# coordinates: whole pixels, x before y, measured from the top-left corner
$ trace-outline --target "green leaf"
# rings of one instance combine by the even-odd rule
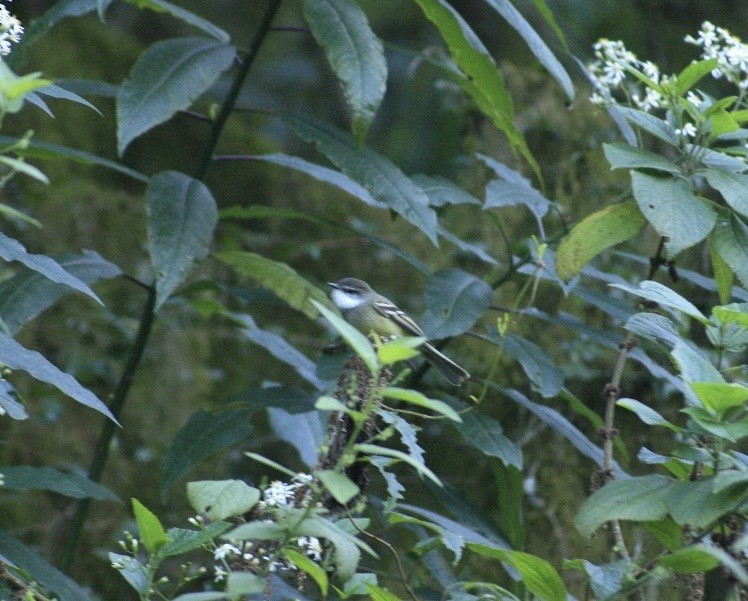
[[[373,198],[370,192],[355,180],[340,172],[305,160],[301,158],[280,153],[259,155],[252,158],[285,167],[304,173],[320,181],[334,186],[348,193],[369,205],[381,208],[387,206]],[[277,209],[277,207],[249,207],[249,209]],[[298,213],[297,218],[313,218],[302,213]]]
[[[283,552],[284,557],[292,564],[310,576],[317,584],[324,597],[328,592],[329,582],[327,574],[322,567],[303,554],[295,550],[286,548]]]
[[[331,470],[324,470],[315,472],[315,476],[319,479],[328,491],[339,504],[345,505],[352,499],[360,493],[360,488],[345,475]]]
[[[712,477],[693,482],[676,481],[672,483],[667,500],[669,511],[675,521],[682,525],[689,525],[695,528],[706,528],[713,522],[723,516],[736,511],[739,506],[748,499],[748,489],[744,487],[731,487],[718,493],[714,492],[714,483]]]
[[[416,174],[410,177],[428,196],[430,206],[437,207],[459,204],[467,204],[482,205],[481,201],[467,191],[446,178],[439,176],[430,176],[422,174]]]
[[[721,324],[734,324],[738,326],[742,329],[748,329],[748,304],[744,303],[734,303],[714,307],[712,311],[713,316],[721,322]]]
[[[620,592],[627,579],[633,579],[634,564],[629,560],[624,559],[612,562],[608,564],[599,566],[592,563],[586,560],[582,560],[582,564],[590,580],[590,586],[596,599],[614,599],[616,594]]]
[[[737,407],[742,407],[748,399],[748,387],[735,383],[703,382],[695,382],[690,384],[705,408],[721,416],[730,409]]]
[[[710,186],[717,189],[731,208],[745,216],[748,216],[748,175],[715,169],[707,169],[704,174]]]
[[[137,558],[127,555],[118,554],[110,552],[108,556],[111,563],[117,566],[117,569],[122,576],[130,585],[133,589],[141,595],[146,595],[149,585],[149,578],[147,569]]]
[[[26,148],[17,150],[19,155],[31,158],[52,159],[68,159],[84,165],[97,165],[125,175],[140,182],[147,183],[150,179],[145,175],[118,163],[83,151],[32,139]],[[21,138],[0,135],[0,145],[8,145],[17,144]]]
[[[650,169],[668,172],[674,174],[680,174],[681,170],[677,165],[670,160],[658,154],[622,143],[616,143],[612,144],[604,143],[603,148],[606,158],[611,165],[611,169],[634,168]]]
[[[16,466],[0,466],[0,473],[4,478],[2,488],[10,490],[48,490],[68,497],[80,499],[85,498],[90,498],[98,500],[119,500],[117,496],[107,488],[77,473],[65,473],[49,467]]]
[[[736,442],[743,438],[748,437],[748,419],[743,418],[735,422],[726,421],[714,415],[705,409],[699,406],[692,406],[681,409],[681,412],[688,414],[696,425],[710,434],[716,437],[726,439],[731,442]]]
[[[319,450],[324,442],[325,434],[319,412],[314,410],[303,413],[290,413],[281,408],[272,407],[267,410],[271,428],[278,438],[287,442],[296,448],[302,461],[309,467],[315,466],[319,458]]]
[[[296,477],[296,473],[280,464],[265,457],[259,454],[251,452],[245,452],[244,455],[252,459],[279,471],[289,477],[292,478]]]
[[[286,530],[280,524],[265,520],[244,523],[224,534],[222,538],[226,540],[282,540],[286,535]]]
[[[401,601],[401,599],[392,593],[385,589],[373,584],[365,584],[366,590],[373,601]]]
[[[262,594],[265,589],[265,577],[251,572],[241,572],[233,571],[227,576],[226,593],[230,599],[234,599],[247,598],[247,596],[254,596]]]
[[[146,199],[148,218],[148,249],[156,275],[156,311],[185,279],[194,263],[204,258],[207,254],[218,217],[216,203],[209,189],[200,181],[175,171],[164,171],[152,177],[146,191]]]
[[[394,164],[384,156],[367,147],[358,148],[353,138],[348,134],[327,123],[289,116],[284,119],[301,138],[316,145],[320,152],[324,155],[343,172],[369,191],[374,198],[402,216],[422,231],[432,242],[437,246],[437,225],[436,214],[428,205],[428,196]]]
[[[550,354],[539,346],[523,337],[513,334],[508,334],[503,337],[491,336],[491,340],[513,359],[519,362],[523,370],[530,380],[533,389],[546,398],[554,397],[562,390],[564,383],[564,372],[555,363]]]
[[[220,41],[225,42],[229,42],[230,38],[226,32],[215,25],[211,22],[198,16],[182,7],[173,4],[164,0],[126,0],[140,8],[149,9],[161,13],[168,13],[184,22],[197,28]]]
[[[96,7],[97,0],[62,0],[57,2],[39,18],[33,19],[21,38],[21,42],[15,47],[18,49],[28,47],[55,25],[66,18],[79,16],[93,11]],[[12,61],[22,53],[15,50],[8,58]]]
[[[521,205],[525,206],[539,219],[545,216],[553,204],[538,191],[530,186],[501,179],[491,180],[486,186],[485,193],[486,199],[483,208],[488,209]]]
[[[448,48],[452,58],[464,77],[459,77],[458,82],[472,98],[481,111],[506,135],[512,148],[519,151],[540,179],[540,169],[529,148],[520,129],[513,124],[514,112],[512,100],[499,70],[485,47],[458,13],[445,0],[415,0],[429,20],[436,26]]]
[[[364,362],[372,373],[377,372],[379,367],[376,352],[366,336],[357,330],[336,314],[326,307],[314,300],[310,300],[313,304],[330,323],[352,349]]]
[[[462,420],[459,414],[447,404],[445,402],[429,398],[416,390],[394,387],[387,387],[380,391],[383,397],[403,401],[421,407],[429,409],[446,417],[455,422],[460,423]]]
[[[172,601],[225,601],[230,598],[223,592],[213,591],[215,592],[207,592],[187,593],[179,595],[173,598]]]
[[[674,346],[680,339],[675,326],[671,320],[664,316],[655,313],[641,312],[630,317],[627,321],[624,327],[631,332],[647,339],[667,344],[669,346]]]
[[[573,102],[575,96],[573,84],[567,72],[542,39],[517,9],[507,0],[486,0],[520,35],[525,41],[531,51],[563,89],[569,102]]]
[[[133,512],[136,520],[141,541],[148,552],[152,554],[169,541],[169,539],[158,517],[149,510],[141,503],[133,497],[132,502]]]
[[[616,405],[626,408],[634,412],[645,424],[663,426],[673,431],[681,431],[678,427],[669,422],[661,416],[658,412],[637,400],[626,398],[622,398],[616,401]]]
[[[602,524],[611,520],[622,520],[649,521],[662,519],[668,512],[668,503],[671,493],[670,486],[674,480],[662,475],[653,474],[645,476],[610,481],[587,498],[576,515],[575,524],[584,537],[589,537]]]
[[[38,380],[51,384],[75,400],[103,414],[119,425],[117,420],[104,403],[90,391],[82,386],[77,380],[68,374],[61,371],[40,354],[25,348],[12,338],[0,332],[0,363],[12,370],[23,370]]]
[[[14,387],[6,380],[0,378],[0,409],[12,419],[20,420],[24,420],[29,417],[24,405],[18,400],[18,396]]]
[[[252,252],[238,251],[226,251],[213,255],[218,259],[232,268],[241,276],[250,280],[270,290],[281,299],[313,320],[319,316],[319,311],[314,308],[316,302],[332,309],[332,304],[323,292],[309,282],[285,263],[274,261]]]
[[[37,271],[27,271],[23,270],[0,282],[0,316],[9,334],[15,335],[21,327],[45,310],[71,290],[66,286],[55,283]],[[109,279],[119,276],[122,272],[116,265],[104,259],[94,251],[85,250],[80,254],[68,253],[55,258],[56,262],[68,273],[89,285],[101,279]]]
[[[86,590],[50,564],[33,550],[22,543],[3,529],[0,529],[0,555],[6,561],[10,562],[25,571],[31,578],[56,595],[60,601],[90,601],[93,599]]]
[[[683,341],[678,341],[672,351],[671,354],[674,359],[683,379],[687,382],[724,382],[724,379],[718,370],[713,366],[712,362],[699,351]],[[700,405],[699,401],[695,401],[695,404]]]
[[[683,528],[675,522],[672,518],[668,516],[662,520],[645,522],[640,525],[671,552],[681,548],[683,544]]]
[[[719,547],[703,546],[703,551],[714,556],[727,571],[729,571],[734,578],[736,580],[745,586],[748,586],[748,572],[742,564],[726,551]]]
[[[210,520],[222,520],[229,517],[239,516],[251,510],[260,501],[260,491],[239,480],[222,480],[220,481],[206,481],[188,482],[187,487],[187,495],[191,505],[198,513],[205,513]]]
[[[718,63],[717,59],[712,58],[691,63],[678,74],[675,83],[675,93],[679,96],[681,96],[696,84],[700,79],[709,74],[716,68]]]
[[[355,444],[355,449],[359,452],[364,454],[371,455],[388,457],[402,461],[410,465],[420,473],[428,478],[438,485],[441,485],[441,482],[435,474],[424,464],[415,460],[410,456],[400,451],[376,445],[363,443]]]
[[[710,322],[696,306],[685,298],[669,288],[657,282],[649,280],[645,280],[640,283],[638,288],[624,284],[613,283],[609,286],[620,289],[640,297],[654,302],[660,305],[672,308],[698,320],[708,325]]]
[[[633,194],[642,213],[660,235],[669,238],[666,247],[669,257],[674,257],[680,252],[700,242],[710,233],[717,221],[717,213],[707,203],[695,196],[689,183],[683,179],[654,177],[634,170],[632,176]]]
[[[223,42],[200,37],[171,38],[157,42],[142,53],[132,70],[129,78],[122,83],[117,96],[117,124],[118,154],[122,155],[130,142],[147,131],[171,118],[176,112],[189,108],[194,101],[211,87],[222,73],[232,65],[235,57],[235,49]]]
[[[224,521],[215,521],[198,530],[175,528],[170,528],[166,533],[169,541],[160,548],[158,555],[162,558],[180,555],[202,547],[220,536],[233,526],[231,523]]]
[[[476,543],[467,543],[467,547],[474,552],[482,556],[500,560],[513,566],[519,573],[523,582],[529,591],[539,599],[545,601],[566,601],[567,595],[565,587],[562,580],[554,568],[542,558],[524,552],[502,549]]]
[[[522,452],[520,448],[503,434],[503,429],[498,421],[480,412],[474,410],[461,413],[462,423],[455,426],[462,436],[464,442],[486,455],[498,458],[505,465],[511,465],[520,470],[522,469]]]
[[[720,303],[728,303],[732,296],[732,289],[734,281],[734,273],[730,267],[720,255],[715,246],[714,239],[718,235],[714,233],[710,236],[708,245],[710,256],[713,276],[719,297]],[[720,229],[719,222],[715,230]]]
[[[84,293],[103,305],[101,300],[86,283],[71,274],[50,257],[44,255],[28,253],[22,244],[16,240],[0,233],[0,257],[6,261],[18,261],[30,269],[42,275],[53,282],[64,285]]]
[[[250,315],[241,315],[236,316],[245,326],[241,333],[248,339],[266,349],[276,358],[291,366],[303,378],[318,390],[324,389],[324,383],[316,376],[316,365],[311,360],[289,343],[281,336],[272,332],[264,330],[258,327]]]
[[[252,412],[247,410],[225,411],[218,414],[200,410],[191,416],[186,424],[178,431],[164,457],[162,465],[163,477],[161,488],[161,494],[164,498],[170,486],[185,475],[196,465],[214,453],[235,444],[248,437],[252,430],[250,418]]]
[[[0,155],[0,162],[6,165],[12,170],[29,176],[44,184],[49,184],[49,180],[45,174],[37,168],[21,159],[2,155]]]
[[[303,0],[304,16],[310,27],[312,34],[323,49],[332,68],[342,85],[347,102],[352,111],[352,131],[358,146],[362,145],[375,114],[384,96],[387,77],[387,68],[381,40],[371,30],[365,14],[356,3],[345,0]]]
[[[743,286],[748,287],[748,226],[734,214],[727,219],[720,219],[710,238],[714,248],[719,255],[734,273]]]
[[[558,276],[566,282],[579,273],[588,262],[604,250],[629,239],[637,235],[646,224],[646,220],[633,200],[629,200],[622,203],[611,205],[588,216],[573,227],[570,233],[560,241],[556,254],[556,269]]]
[[[661,119],[641,110],[631,108],[620,105],[616,105],[617,110],[626,120],[662,140],[674,146],[678,145],[678,137],[673,126]]]
[[[462,334],[473,326],[490,304],[493,294],[491,287],[484,281],[464,271],[452,267],[436,272],[427,283],[425,291],[425,298],[427,310],[422,319],[422,326],[429,338],[439,339]]]
[[[419,355],[418,347],[424,343],[426,339],[422,337],[408,337],[400,337],[378,345],[376,349],[379,362],[383,365],[389,365],[394,363],[412,358]]]

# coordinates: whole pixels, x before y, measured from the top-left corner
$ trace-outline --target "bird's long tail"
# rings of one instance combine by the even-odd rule
[[[432,365],[451,383],[456,386],[460,386],[464,381],[470,378],[470,374],[464,369],[450,359],[428,343],[424,343],[420,348],[420,350],[425,359]]]

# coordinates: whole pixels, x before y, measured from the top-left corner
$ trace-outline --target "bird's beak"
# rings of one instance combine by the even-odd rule
[[[335,289],[339,289],[340,287],[337,283],[333,282],[328,282],[328,285],[333,288]]]

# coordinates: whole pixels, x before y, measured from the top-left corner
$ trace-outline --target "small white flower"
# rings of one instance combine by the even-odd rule
[[[686,100],[691,104],[697,107],[699,107],[701,103],[701,99],[697,94],[692,91],[688,91],[687,95],[686,96]]]
[[[696,126],[690,122],[683,125],[683,127],[675,130],[675,134],[686,137],[690,137],[692,138],[696,136],[697,130]]]
[[[219,582],[225,579],[225,578],[228,574],[228,572],[220,566],[215,566],[214,570],[215,574],[214,580],[215,582]]]
[[[230,543],[226,543],[218,547],[214,552],[214,560],[222,560],[231,555],[237,554],[241,554],[241,551],[236,547]]]

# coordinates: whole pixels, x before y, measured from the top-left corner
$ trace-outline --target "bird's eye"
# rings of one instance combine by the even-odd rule
[[[344,286],[343,291],[349,294],[356,295],[358,294],[358,290],[354,288],[350,287],[345,287]]]

